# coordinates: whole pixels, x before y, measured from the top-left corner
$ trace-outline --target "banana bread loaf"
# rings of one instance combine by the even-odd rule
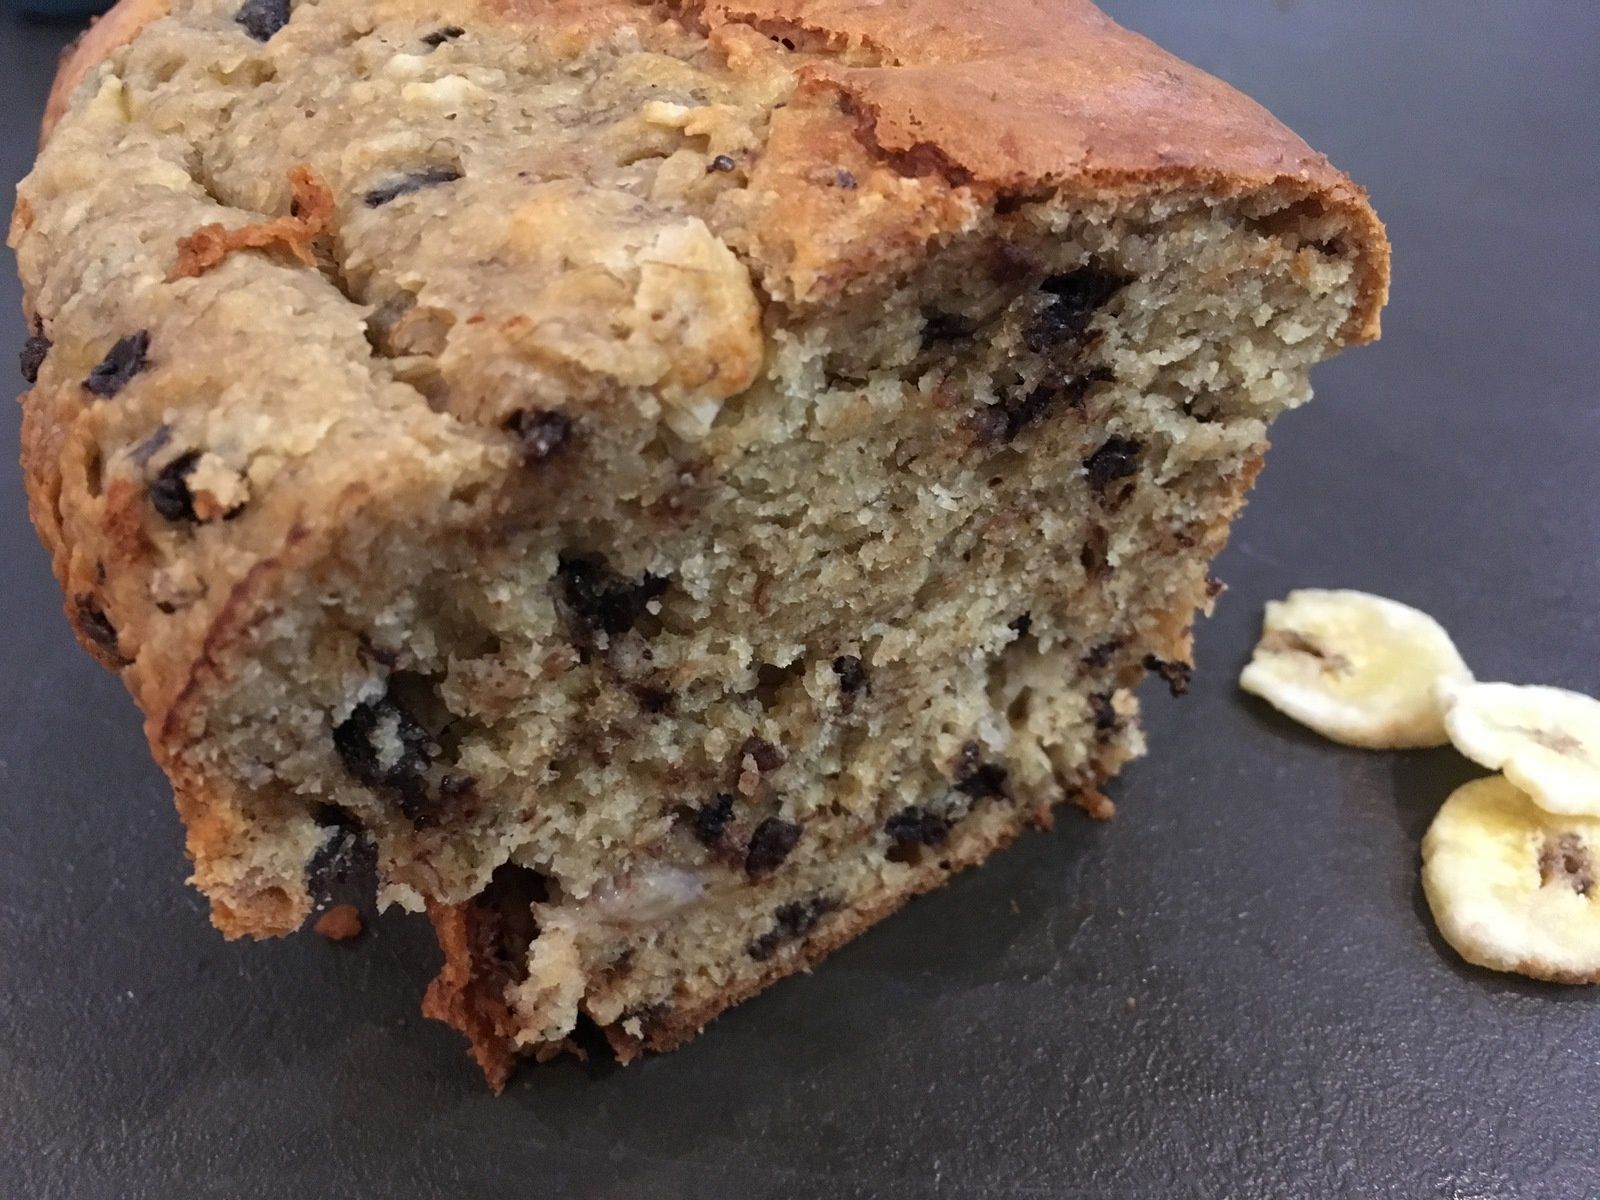
[[[1269,421],[1307,398],[1310,365],[1376,335],[1389,269],[1383,232],[1360,190],[1250,101],[1075,0],[668,0],[125,0],[64,63],[37,166],[21,184],[11,233],[27,294],[24,458],[33,512],[80,639],[135,695],[186,824],[195,880],[226,935],[281,935],[303,924],[331,880],[365,860],[383,901],[431,913],[447,957],[426,1008],[463,1028],[497,1086],[516,1054],[558,1051],[581,1018],[598,1023],[620,1055],[674,1046],[727,1006],[802,967],[1070,800],[1105,816],[1100,784],[1141,747],[1133,688],[1149,669],[1183,690],[1193,619],[1216,594],[1207,570],[1262,460]]]

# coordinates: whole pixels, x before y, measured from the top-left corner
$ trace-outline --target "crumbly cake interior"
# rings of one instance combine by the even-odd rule
[[[88,498],[40,519],[137,525],[136,561],[89,601],[121,662],[137,659],[118,614],[150,605],[174,622],[246,570],[236,561],[253,528],[281,530],[290,562],[203,672],[204,704],[168,717],[174,775],[226,790],[249,833],[197,873],[222,910],[245,895],[298,924],[330,877],[370,853],[386,900],[473,925],[481,971],[439,989],[434,1008],[534,1052],[562,1044],[582,1015],[610,1029],[619,1047],[670,1042],[671,1013],[745,993],[994,846],[1065,797],[1100,806],[1096,785],[1142,748],[1132,687],[1151,668],[1182,689],[1193,615],[1215,595],[1206,571],[1265,451],[1267,422],[1308,397],[1307,368],[1336,349],[1358,296],[1344,219],[1288,190],[1221,197],[1193,189],[1090,203],[1050,191],[991,198],[872,157],[829,105],[794,93],[797,65],[833,50],[757,29],[717,36],[622,4],[545,33],[438,19],[425,6],[324,0],[262,39],[240,35],[237,5],[204,1],[152,26],[97,78],[22,190],[32,215],[17,241],[42,339],[41,392],[110,375],[114,397],[54,401],[65,483]],[[311,269],[268,247],[174,280],[171,231],[292,216],[289,172],[306,163],[337,210]],[[852,214],[832,258],[784,240],[784,180],[760,176],[767,150],[786,141],[814,148],[810,196]],[[942,218],[938,237],[870,213],[910,196]],[[145,340],[115,355],[104,329]]]

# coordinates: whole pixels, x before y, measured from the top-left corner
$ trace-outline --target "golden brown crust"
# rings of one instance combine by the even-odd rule
[[[428,913],[445,960],[439,974],[429,985],[422,1004],[423,1016],[448,1024],[467,1036],[471,1053],[495,1093],[503,1091],[516,1060],[512,1039],[516,1031],[513,1015],[501,995],[504,980],[486,977],[482,969],[485,913],[474,900],[451,906],[430,905]]]
[[[836,60],[802,67],[800,94],[834,91],[864,146],[908,175],[933,175],[993,198],[1049,192],[1090,200],[1172,188],[1196,188],[1225,198],[1274,187],[1344,214],[1362,247],[1360,297],[1344,335],[1353,344],[1376,339],[1388,287],[1388,241],[1362,190],[1252,99],[1116,24],[1086,0],[892,0],[865,6],[848,0],[712,0],[679,7],[711,28],[740,23],[832,50]]]
[[[864,149],[906,175],[938,177],[987,201],[1052,192],[1085,200],[1193,187],[1226,198],[1272,187],[1342,214],[1359,246],[1359,298],[1343,336],[1350,345],[1376,340],[1389,285],[1389,248],[1384,230],[1362,189],[1248,96],[1116,24],[1087,0],[886,0],[866,6],[850,0],[678,0],[670,6],[687,22],[706,29],[736,62],[735,33],[751,30],[832,56],[799,71],[801,97],[833,96]],[[827,240],[826,200],[792,178],[796,168],[830,160],[823,142],[837,139],[837,130],[815,128],[795,136],[790,117],[775,122],[774,134],[793,143],[771,147],[752,183],[771,182],[780,208],[772,216],[804,223],[806,239]],[[122,0],[65,54],[46,111],[41,137],[47,137],[75,88],[102,59],[168,10],[170,0]],[[549,8],[522,0],[482,0],[489,12],[508,22],[549,23]],[[597,3],[563,5],[563,19],[580,28]],[[954,211],[919,213],[919,225],[949,225]]]
[[[915,896],[941,886],[954,873],[975,866],[1012,843],[1028,827],[1049,829],[1054,823],[1051,806],[1020,807],[1013,820],[989,838],[970,837],[952,852],[924,863],[903,887],[835,917],[786,955],[773,957],[761,970],[698,1002],[637,1016],[642,1031],[637,1036],[624,1028],[625,1020],[600,1027],[619,1062],[627,1064],[644,1052],[669,1052],[699,1034],[714,1018],[787,976],[812,969],[826,957],[895,912]],[[485,951],[481,928],[485,913],[475,900],[458,905],[431,908],[429,913],[444,956],[444,966],[427,991],[423,1014],[452,1026],[467,1037],[471,1054],[496,1094],[504,1089],[517,1060],[515,1017],[503,999],[504,981]],[[1093,784],[1061,796],[1054,803],[1071,803],[1104,820],[1096,804],[1110,804]],[[532,1050],[541,1060],[570,1046]],[[1101,781],[1114,771],[1102,770]]]
[[[41,121],[40,138],[41,144],[48,139],[54,127],[67,108],[74,90],[112,51],[130,41],[147,25],[165,15],[170,8],[170,0],[120,0],[111,10],[94,20],[90,27],[63,50],[57,73],[52,85]]]

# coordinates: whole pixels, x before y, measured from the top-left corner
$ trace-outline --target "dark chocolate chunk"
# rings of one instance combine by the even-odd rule
[[[371,836],[351,814],[333,805],[321,805],[315,814],[317,822],[328,831],[307,864],[307,887],[318,904],[330,900],[335,886],[350,883],[367,898],[376,892],[376,846]]]
[[[1083,461],[1091,489],[1098,493],[1104,493],[1111,484],[1136,473],[1139,467],[1138,458],[1143,446],[1137,440],[1115,436],[1110,438]]]
[[[422,37],[421,42],[430,48],[436,48],[463,35],[465,31],[462,27],[454,25],[448,25],[439,28]]]
[[[707,172],[730,172],[736,169],[736,161],[730,156],[726,154],[719,154],[712,159],[707,167]]]
[[[288,23],[290,16],[290,0],[247,0],[235,15],[235,20],[253,40],[265,42]]]
[[[1192,667],[1187,663],[1162,660],[1153,654],[1145,656],[1144,665],[1146,669],[1157,673],[1166,683],[1172,696],[1177,697],[1187,693],[1192,675]]]
[[[958,791],[974,799],[1005,797],[1008,793],[1008,773],[1005,767],[982,761],[982,748],[976,741],[964,744],[955,762],[955,785]]]
[[[679,813],[686,818],[696,839],[708,847],[714,846],[719,842],[733,818],[734,797],[728,793],[719,793],[710,801],[696,808],[683,808]]]
[[[1023,342],[1032,353],[1044,353],[1082,340],[1095,314],[1128,282],[1125,278],[1087,265],[1068,273],[1050,276],[1043,281],[1040,290],[1052,297],[1023,332]]]
[[[968,423],[976,442],[981,445],[1000,440],[1010,442],[1031,426],[1041,423],[1052,410],[1060,406],[1080,410],[1090,388],[1097,383],[1110,381],[1113,377],[1107,368],[1095,368],[1054,382],[1042,384],[1022,395],[1006,394],[993,404],[975,412]]]
[[[671,690],[663,687],[641,684],[633,688],[633,693],[641,708],[648,713],[658,715],[668,712],[672,707],[675,697]]]
[[[1093,722],[1096,729],[1102,731],[1113,729],[1119,725],[1120,719],[1114,708],[1111,695],[1107,693],[1093,693],[1088,697],[1093,717]]]
[[[83,382],[83,387],[96,397],[109,398],[121,391],[132,378],[146,369],[150,338],[146,330],[119,338],[100,362],[93,367]]]
[[[347,772],[358,782],[391,796],[405,815],[420,826],[430,819],[426,774],[437,748],[426,728],[388,693],[380,697],[360,703],[333,731],[333,744]]]
[[[781,748],[767,739],[756,736],[746,738],[740,749],[739,755],[740,761],[747,757],[752,758],[758,771],[767,772],[776,770],[786,762],[786,755]]]
[[[752,877],[763,875],[778,867],[788,856],[798,841],[801,831],[799,826],[777,817],[768,817],[757,825],[751,836],[745,859],[745,871]]]
[[[1098,644],[1085,653],[1082,659],[1083,666],[1092,670],[1100,670],[1107,666],[1124,644],[1122,639],[1112,639]]]
[[[758,961],[766,961],[783,945],[803,937],[816,927],[820,920],[837,907],[837,902],[827,897],[818,896],[808,901],[792,901],[779,906],[774,912],[774,924],[771,930],[751,943],[748,949],[750,956]]]
[[[1562,883],[1578,894],[1586,896],[1595,884],[1594,863],[1587,847],[1578,835],[1568,832],[1553,839],[1547,836],[1542,842],[1538,862],[1542,886],[1548,886],[1554,883]]]
[[[563,412],[539,409],[518,409],[511,413],[504,422],[504,427],[516,437],[520,445],[523,462],[528,465],[540,463],[560,452],[570,441],[574,427],[572,419]]]
[[[148,496],[156,512],[168,521],[177,522],[196,523],[199,519],[194,506],[194,497],[187,480],[199,461],[199,451],[189,451],[170,461],[148,485]]]
[[[30,384],[36,383],[40,368],[52,346],[51,339],[44,334],[40,325],[36,325],[35,330],[26,340],[20,353],[19,360],[20,371],[25,381]]]
[[[476,781],[471,775],[455,772],[448,772],[441,777],[438,787],[438,793],[441,800],[451,802],[462,801],[473,795],[476,789]]]
[[[862,660],[856,655],[840,655],[833,660],[832,669],[838,678],[841,694],[847,702],[853,701],[856,696],[864,691],[870,691],[870,681]]]
[[[970,337],[976,328],[975,323],[963,315],[926,309],[923,314],[924,321],[921,338],[923,348],[957,341]]]
[[[629,632],[647,611],[647,605],[667,591],[668,580],[646,572],[635,580],[625,578],[612,571],[603,556],[563,552],[559,557],[557,577],[563,598],[575,621],[581,625],[580,633],[587,634],[597,629],[614,636]]]
[[[402,196],[430,187],[457,181],[463,177],[459,169],[452,166],[437,166],[424,168],[393,178],[366,192],[362,198],[366,206],[373,208],[385,205]]]
[[[1008,623],[1008,627],[1017,634],[1019,639],[1030,635],[1032,622],[1031,613],[1025,612]]]
[[[884,830],[898,846],[941,846],[947,839],[952,823],[949,819],[918,806],[912,805],[890,816],[884,826]]]
[[[78,627],[86,637],[119,661],[123,661],[119,648],[117,631],[96,600],[88,594],[79,594],[74,599],[74,603]]]

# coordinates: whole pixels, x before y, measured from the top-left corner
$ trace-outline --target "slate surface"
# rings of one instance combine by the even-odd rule
[[[1236,694],[1231,682],[1255,635],[1261,602],[1298,585],[1354,585],[1419,604],[1443,620],[1480,674],[1600,690],[1600,414],[1593,375],[1600,254],[1600,7],[1568,0],[1209,0],[1111,0],[1114,15],[1256,95],[1369,187],[1398,247],[1386,341],[1322,368],[1318,402],[1285,420],[1258,492],[1219,568],[1233,589],[1200,635],[1200,673],[1188,699],[1149,698],[1154,755],[1114,787],[1122,815],[1107,827],[1071,818],[905,911],[828,963],[731,1013],[686,1050],[624,1070],[567,1063],[523,1072],[502,1100],[486,1095],[454,1034],[416,1015],[435,955],[419,923],[393,916],[354,948],[305,938],[232,946],[213,933],[185,877],[178,824],[124,692],[72,645],[44,559],[28,527],[14,458],[16,410],[5,411],[0,491],[0,917],[0,1197],[1016,1197],[1571,1197],[1600,1194],[1596,997],[1463,968],[1430,931],[1416,877],[1417,842],[1437,803],[1472,771],[1447,751],[1377,756],[1324,745]],[[0,179],[27,169],[36,117],[65,29],[0,23]],[[0,358],[12,362],[25,329],[15,315],[0,322]],[[0,272],[0,310],[18,312],[10,265]]]

